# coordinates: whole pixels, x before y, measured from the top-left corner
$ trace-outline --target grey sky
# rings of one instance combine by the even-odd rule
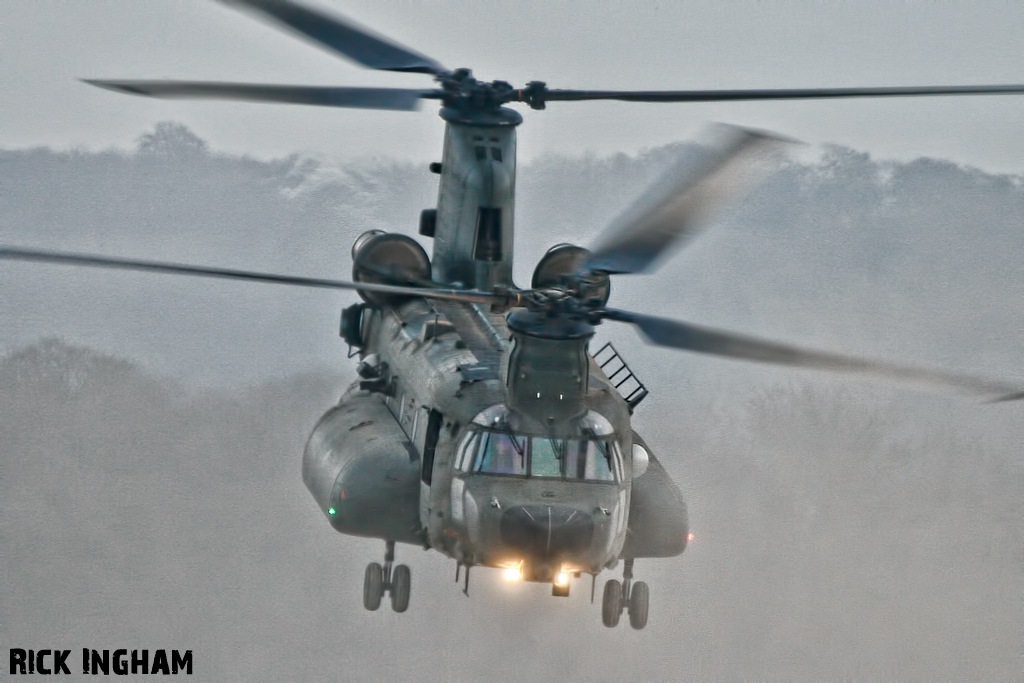
[[[727,88],[1024,83],[1024,7],[1018,2],[609,2],[525,2],[318,0],[315,5],[342,13],[451,67],[470,66],[479,78],[501,78],[519,86],[533,79],[568,88]],[[429,77],[369,71],[348,63],[215,2],[195,0],[107,0],[103,2],[9,1],[0,5],[0,146],[127,146],[155,121],[171,119],[185,123],[218,149],[267,156],[302,151],[341,156],[386,155],[428,160],[438,154],[442,128],[429,102],[420,113],[349,111],[269,105],[158,101],[120,96],[78,83],[75,78],[179,78],[262,82],[429,87]],[[868,151],[881,158],[945,157],[991,170],[1018,172],[1024,167],[1024,136],[1020,135],[1024,96],[981,96],[892,100],[710,104],[560,103],[543,112],[529,112],[520,138],[524,160],[545,152],[630,152],[685,138],[707,119],[772,129],[811,142],[833,142]]]

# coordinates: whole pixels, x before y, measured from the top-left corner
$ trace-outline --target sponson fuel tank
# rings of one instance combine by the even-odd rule
[[[322,417],[307,442],[303,460],[303,480],[331,524],[338,532],[416,544],[423,543],[424,537],[419,516],[419,457],[416,450],[384,403],[381,395],[353,389],[343,397],[341,403]]]

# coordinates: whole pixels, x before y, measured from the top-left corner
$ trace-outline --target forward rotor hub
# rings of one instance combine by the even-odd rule
[[[578,280],[562,286],[531,290],[523,298],[523,302],[528,310],[554,318],[561,318],[591,325],[595,325],[600,322],[605,301],[599,297],[588,296],[586,287],[581,285],[582,281]]]
[[[441,98],[444,106],[464,110],[493,110],[510,101],[515,101],[516,90],[506,81],[483,82],[474,78],[470,69],[462,68],[439,75],[435,79],[442,85]]]

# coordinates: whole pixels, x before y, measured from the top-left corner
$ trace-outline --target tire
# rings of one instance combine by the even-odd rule
[[[392,576],[392,582],[390,594],[392,608],[395,613],[402,613],[406,611],[409,604],[411,588],[411,572],[407,565],[399,565],[394,568]]]
[[[621,613],[622,604],[621,595],[622,591],[620,581],[613,579],[606,582],[604,589],[602,603],[602,620],[605,626],[611,628],[617,626]]]
[[[644,628],[648,620],[649,604],[649,590],[648,585],[644,582],[636,582],[632,588],[628,608],[630,624],[633,628],[639,630]]]
[[[363,603],[366,610],[375,611],[379,608],[383,594],[384,589],[383,582],[383,570],[381,564],[373,562],[367,565],[364,577],[364,582]]]

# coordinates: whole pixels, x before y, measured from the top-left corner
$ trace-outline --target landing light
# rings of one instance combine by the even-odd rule
[[[556,578],[556,584],[560,586],[566,585],[569,581],[569,577],[566,571],[561,571]]]
[[[513,566],[505,569],[504,577],[506,580],[513,581],[519,580],[521,578],[521,574],[520,570],[518,566]]]

